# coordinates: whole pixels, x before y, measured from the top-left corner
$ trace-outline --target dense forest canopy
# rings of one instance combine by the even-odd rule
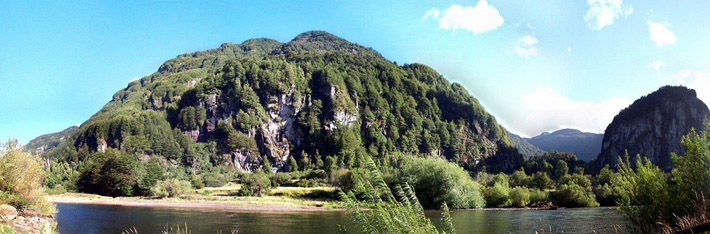
[[[42,156],[62,163],[95,165],[94,159],[101,161],[111,160],[112,155],[121,155],[120,160],[132,157],[141,164],[156,162],[172,174],[204,176],[210,172],[234,169],[250,172],[268,165],[274,171],[287,171],[291,168],[306,167],[318,168],[328,156],[333,156],[338,167],[349,168],[360,165],[364,157],[372,157],[376,162],[385,163],[390,155],[395,152],[443,157],[470,169],[515,170],[522,164],[522,157],[510,142],[507,131],[459,84],[451,83],[433,69],[421,64],[398,65],[385,59],[376,51],[344,40],[328,33],[315,31],[301,34],[287,44],[269,39],[250,39],[241,44],[226,43],[215,49],[181,55],[164,63],[157,72],[132,82],[114,94],[113,99],[87,121],[65,142]]]

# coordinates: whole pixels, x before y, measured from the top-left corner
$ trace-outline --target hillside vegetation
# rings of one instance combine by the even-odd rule
[[[392,154],[397,152],[423,156],[443,157],[472,170],[512,170],[522,164],[522,157],[509,141],[507,133],[460,84],[451,83],[431,68],[420,64],[398,65],[385,59],[376,51],[347,41],[325,32],[307,32],[286,43],[268,39],[252,39],[239,44],[225,43],[216,49],[181,55],[163,64],[157,72],[129,84],[114,94],[113,99],[87,121],[70,138],[42,156],[52,160],[50,186],[61,184],[67,188],[108,195],[134,195],[146,193],[155,182],[165,178],[175,178],[217,185],[224,184],[235,172],[316,170],[335,171],[339,168],[349,169],[360,166],[364,158],[369,157],[386,167]]]

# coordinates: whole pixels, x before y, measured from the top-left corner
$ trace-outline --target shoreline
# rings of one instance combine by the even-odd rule
[[[185,199],[153,199],[142,197],[117,197],[115,198],[96,195],[80,194],[62,194],[60,195],[50,195],[47,197],[48,201],[58,204],[74,204],[97,205],[132,207],[159,208],[182,209],[218,210],[229,211],[258,212],[315,212],[338,211],[343,211],[346,209],[338,208],[326,207],[326,202],[312,202],[315,204],[298,204],[295,202],[301,200],[266,200],[269,198],[258,198],[251,200],[236,200],[238,199],[227,200]]]
[[[73,204],[98,205],[128,207],[160,208],[177,209],[190,209],[253,212],[317,212],[340,211],[346,211],[346,209],[341,207],[327,207],[327,205],[332,205],[334,202],[320,201],[311,201],[305,202],[310,204],[300,204],[296,202],[304,200],[288,199],[275,199],[275,197],[252,197],[241,200],[237,199],[209,200],[199,196],[194,197],[180,198],[154,199],[143,197],[116,197],[116,198],[90,194],[81,194],[67,193],[69,194],[49,195],[47,198],[49,202],[60,204]],[[485,208],[473,209],[451,210],[452,212],[463,211],[512,211],[551,210],[551,209],[527,207],[528,208]],[[594,207],[613,209],[617,207],[612,206],[610,207]],[[565,209],[577,209],[560,207],[560,210]],[[430,212],[439,210],[425,210]]]

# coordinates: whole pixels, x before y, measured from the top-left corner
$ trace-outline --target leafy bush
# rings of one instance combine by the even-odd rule
[[[270,177],[271,183],[273,187],[277,187],[283,185],[288,185],[292,184],[291,181],[292,177],[291,174],[287,173],[274,173],[276,174],[271,174]]]
[[[538,189],[530,189],[529,192],[530,203],[544,202],[548,202],[549,200],[549,195],[546,191]]]
[[[527,206],[530,202],[530,193],[528,189],[524,187],[514,187],[510,192],[510,202],[511,206],[518,207],[523,207]]]
[[[208,172],[203,175],[203,178],[204,186],[209,187],[219,187],[224,186],[227,182],[225,176],[215,172]]]
[[[200,189],[204,188],[205,186],[202,179],[197,175],[193,174],[190,177],[190,182],[193,188]]]
[[[0,148],[0,204],[5,203],[20,209],[36,209],[43,213],[49,214],[55,211],[52,204],[43,199],[42,184],[44,172],[41,165],[40,159],[28,153],[24,152],[19,148],[16,140],[10,140]]]
[[[488,207],[503,207],[508,205],[510,189],[506,184],[498,182],[494,184],[494,186],[486,188],[485,199],[486,203]]]
[[[270,191],[271,187],[271,182],[268,176],[261,172],[257,171],[257,172],[250,174],[243,174],[241,180],[241,188],[239,191],[239,196],[262,196],[266,194]]]
[[[404,180],[414,188],[421,203],[426,208],[439,208],[445,203],[455,209],[478,208],[483,207],[485,203],[479,187],[478,183],[474,181],[464,169],[456,164],[452,163],[440,158],[429,158],[409,157],[406,162],[402,171]]]
[[[571,183],[561,185],[558,190],[555,194],[555,200],[557,205],[567,207],[595,207],[599,205],[594,194],[589,187],[586,188],[573,182],[569,182]]]
[[[151,189],[151,195],[158,197],[177,197],[186,194],[190,193],[192,191],[192,187],[189,181],[173,179],[172,178],[165,180],[156,182],[154,186]]]

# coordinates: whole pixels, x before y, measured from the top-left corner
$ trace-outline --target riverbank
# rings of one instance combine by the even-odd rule
[[[194,194],[182,196],[178,198],[164,198],[158,199],[146,197],[109,197],[90,194],[74,193],[64,193],[66,194],[50,195],[47,199],[53,203],[74,204],[81,204],[104,205],[135,207],[173,208],[180,209],[199,209],[222,210],[243,211],[268,212],[272,211],[277,212],[318,211],[333,211],[344,210],[342,204],[336,201],[301,199],[279,196],[249,197],[217,196]]]

